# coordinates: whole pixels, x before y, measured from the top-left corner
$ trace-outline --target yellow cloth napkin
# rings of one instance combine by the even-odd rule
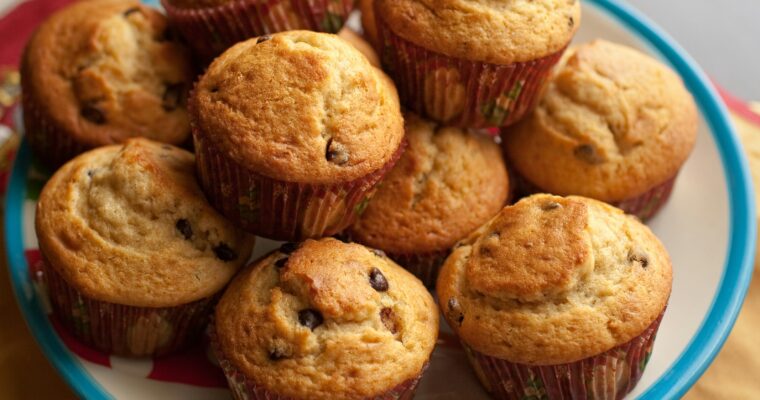
[[[34,341],[22,318],[11,291],[4,247],[0,261],[0,335],[0,399],[57,399],[64,400],[76,398],[44,356]],[[760,333],[760,274],[755,274],[746,302],[734,329],[725,346],[714,363],[705,374],[687,394],[684,399],[692,400],[735,399],[760,399]],[[760,125],[753,125],[739,115],[734,115],[734,120],[750,160],[755,186],[760,188]],[[759,271],[757,262],[754,271]]]

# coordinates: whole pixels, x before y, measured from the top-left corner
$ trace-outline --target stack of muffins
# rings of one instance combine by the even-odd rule
[[[126,356],[160,356],[188,346],[206,327],[235,399],[410,399],[428,364],[438,336],[439,311],[460,339],[478,378],[495,398],[621,398],[635,387],[643,372],[670,295],[673,271],[665,247],[643,223],[664,205],[697,137],[697,115],[693,101],[676,73],[633,49],[599,40],[567,49],[582,19],[578,0],[368,0],[359,2],[367,42],[342,26],[354,7],[353,0],[163,0],[167,16],[130,0],[77,2],[53,16],[39,28],[24,52],[22,78],[26,131],[35,155],[56,171],[41,193],[35,223],[54,315],[79,339],[100,350]],[[255,236],[284,241],[276,250],[248,264]],[[426,287],[436,289],[439,306]]]

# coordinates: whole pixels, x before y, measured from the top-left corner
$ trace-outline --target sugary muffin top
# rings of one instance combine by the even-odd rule
[[[633,49],[600,40],[570,50],[534,113],[516,126],[505,131],[503,135],[508,157],[517,171],[534,185],[553,193],[563,195],[577,194],[611,202],[621,201],[641,194],[673,177],[685,162],[694,147],[698,126],[698,118],[694,101],[678,76],[659,62]]]
[[[580,23],[581,10],[580,1],[574,0],[376,0],[375,11],[377,18],[385,22],[392,31],[403,38],[425,48],[453,57],[498,64],[528,61],[553,54],[563,49],[571,40]]]
[[[130,139],[123,145],[106,146],[80,155],[60,168],[43,188],[37,208],[36,229],[41,251],[51,265],[68,283],[87,296],[102,301],[141,307],[171,307],[206,298],[221,290],[249,257],[253,244],[253,238],[236,229],[208,204],[195,179],[194,155],[179,148],[142,139]]]
[[[229,49],[214,61],[195,89],[191,107],[191,115],[196,136],[206,140],[238,164],[267,177],[293,182],[305,182],[322,184],[351,181],[376,171],[392,160],[403,139],[403,121],[395,86],[381,71],[371,66],[365,57],[348,43],[334,35],[304,31],[289,31],[242,42]]]
[[[507,171],[499,147],[491,137],[456,128],[442,126],[422,119],[408,112],[405,116],[406,135],[408,146],[400,160],[384,180],[365,211],[355,225],[350,228],[351,237],[358,242],[396,254],[407,254],[442,251],[448,249],[486,222],[503,208],[506,202],[509,190]]]
[[[505,209],[459,245],[445,262],[437,284],[440,306],[449,324],[464,342],[479,352],[513,362],[532,365],[549,365],[573,362],[601,353],[629,341],[642,333],[664,310],[671,291],[672,275],[670,259],[664,247],[647,227],[618,209],[598,201],[580,197],[560,197],[542,194],[528,197]]]
[[[185,102],[194,74],[189,54],[185,47],[172,40],[165,17],[157,11],[134,1],[124,0],[79,1],[56,13],[41,25],[28,44],[23,58],[21,71],[23,90],[36,100],[41,111],[78,140],[92,147],[123,142],[127,138],[141,136],[172,144],[181,144],[189,138],[190,128]]]
[[[249,378],[270,391],[295,399],[354,399],[373,398],[417,376],[428,360],[436,342],[438,329],[438,311],[433,299],[419,280],[384,256],[358,244],[348,244],[329,238],[317,241],[308,240],[301,245],[287,244],[278,251],[250,266],[235,278],[217,306],[215,321],[220,347],[226,358]]]

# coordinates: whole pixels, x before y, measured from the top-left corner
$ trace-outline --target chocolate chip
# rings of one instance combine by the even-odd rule
[[[464,317],[462,312],[460,304],[457,299],[452,297],[449,300],[447,304],[448,306],[448,313],[449,319],[455,321],[460,327],[463,321]]]
[[[272,36],[270,35],[263,35],[258,38],[256,43],[259,44],[263,42],[264,42],[268,41],[272,39]]]
[[[283,350],[279,348],[273,348],[275,349],[270,349],[269,354],[269,359],[273,361],[278,361],[287,357],[287,355],[284,350]]]
[[[288,242],[284,243],[280,246],[279,251],[284,254],[291,254],[298,249],[299,245],[297,244],[299,243]]]
[[[384,251],[377,249],[371,249],[371,252],[375,255],[382,258],[388,257]]]
[[[573,28],[575,24],[574,18],[571,16],[568,21],[568,26],[571,28]]]
[[[299,323],[304,326],[308,328],[312,331],[323,323],[323,318],[321,314],[317,311],[312,309],[307,309],[299,311],[298,316]]]
[[[87,170],[87,174],[89,178],[93,178],[92,177],[94,173],[94,171],[92,170]]]
[[[279,259],[274,263],[275,267],[280,269],[285,267],[289,259],[288,257],[284,257]]]
[[[183,95],[185,90],[185,83],[170,83],[166,84],[164,93],[162,97],[162,108],[166,111],[173,111],[181,104]]]
[[[335,142],[330,138],[327,143],[326,150],[326,157],[327,161],[331,162],[338,165],[342,165],[347,163],[349,159],[349,155],[346,149],[342,144]]]
[[[106,121],[106,119],[104,111],[94,104],[87,104],[83,106],[80,112],[81,116],[86,119],[93,123],[100,125],[104,124]]]
[[[575,148],[574,153],[576,157],[588,163],[593,164],[597,164],[602,161],[601,157],[598,155],[595,149],[592,145],[587,144],[583,144]]]
[[[123,12],[122,16],[126,17],[136,12],[140,12],[140,8],[138,7],[132,7]]]
[[[549,211],[557,209],[561,207],[562,206],[558,203],[553,201],[550,201],[545,203],[541,205],[542,210],[547,211]]]
[[[386,307],[381,310],[380,314],[381,320],[383,324],[390,332],[394,334],[398,332],[398,328],[396,320],[395,315],[392,309],[388,307]]]
[[[369,281],[373,289],[380,292],[386,292],[389,288],[388,282],[382,272],[377,268],[373,267],[370,273],[369,277]]]
[[[193,233],[191,225],[188,220],[184,219],[179,219],[178,221],[177,219],[175,226],[178,231],[182,234],[184,238],[189,240],[193,235]]]
[[[219,87],[215,86],[210,89],[211,94],[212,93],[216,93],[220,90]]]
[[[649,261],[647,256],[645,252],[637,248],[629,250],[628,259],[631,263],[638,262],[640,263],[642,268],[646,269],[648,267]]]
[[[221,243],[214,247],[213,250],[217,258],[225,262],[234,260],[237,258],[237,254],[225,243]]]

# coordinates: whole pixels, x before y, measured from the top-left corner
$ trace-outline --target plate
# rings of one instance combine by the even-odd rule
[[[685,166],[669,203],[649,224],[670,251],[674,266],[674,286],[668,309],[663,320],[649,365],[631,398],[656,399],[677,398],[684,394],[708,366],[724,342],[738,314],[751,277],[756,232],[754,202],[747,165],[723,104],[702,71],[687,54],[660,29],[638,12],[623,3],[611,0],[588,0],[583,3],[583,19],[576,43],[601,38],[635,47],[662,60],[678,71],[697,101],[702,118],[696,148]],[[36,339],[49,359],[78,394],[83,398],[198,399],[221,399],[229,397],[221,373],[210,360],[204,347],[200,345],[181,354],[156,360],[132,360],[114,357],[88,349],[66,334],[50,316],[50,310],[41,276],[34,226],[35,200],[47,176],[32,158],[28,146],[23,142],[16,159],[9,186],[5,210],[5,233],[12,284],[21,310]],[[462,351],[448,329],[443,325],[440,341],[418,390],[417,400],[487,398],[470,369]],[[254,255],[259,255],[277,246],[276,242],[259,240]]]

